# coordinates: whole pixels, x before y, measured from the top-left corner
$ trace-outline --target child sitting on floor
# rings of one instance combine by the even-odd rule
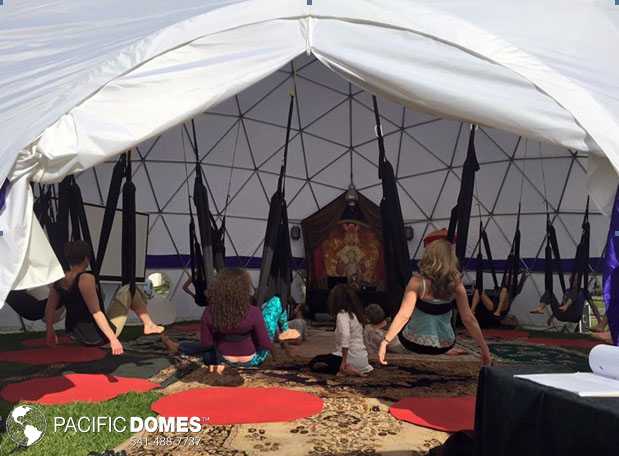
[[[339,284],[333,288],[329,295],[328,304],[331,315],[336,318],[335,341],[336,349],[333,353],[317,356],[310,361],[309,366],[313,371],[322,373],[365,376],[374,369],[368,362],[368,354],[363,339],[363,326],[365,319],[363,308],[356,291],[350,286],[346,284]]]
[[[300,333],[301,337],[295,341],[290,341],[297,344],[298,344],[307,340],[307,330],[308,324],[304,317],[304,304],[296,304],[294,308],[293,315],[293,319],[288,321],[288,328],[297,330]]]
[[[377,304],[371,304],[365,308],[365,314],[367,318],[367,323],[364,328],[364,342],[370,357],[374,359],[377,359],[379,347],[384,338],[386,333],[387,322],[383,309]],[[400,343],[398,338],[394,338],[389,344],[387,348],[388,352],[395,353],[405,353],[406,351]]]

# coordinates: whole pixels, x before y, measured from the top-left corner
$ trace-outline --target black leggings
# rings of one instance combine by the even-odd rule
[[[342,363],[343,357],[332,354],[326,354],[324,355],[319,355],[315,357],[309,362],[309,366],[312,371],[322,373],[333,374],[337,374],[339,371]]]
[[[407,339],[400,333],[398,336],[400,342],[403,347],[409,351],[420,354],[434,355],[438,355],[443,354],[447,352],[455,346],[455,339],[453,344],[447,347],[436,347],[421,345],[413,342]]]

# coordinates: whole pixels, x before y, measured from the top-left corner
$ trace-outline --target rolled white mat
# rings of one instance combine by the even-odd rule
[[[589,363],[592,370],[595,373],[602,376],[619,380],[619,347],[608,345],[596,345],[591,351],[589,355]]]

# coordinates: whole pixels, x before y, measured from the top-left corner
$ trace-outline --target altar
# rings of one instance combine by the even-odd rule
[[[307,303],[310,313],[328,313],[327,298],[331,288],[340,283],[347,283],[359,290],[359,294],[365,306],[374,303],[384,307],[386,303],[384,255],[380,214],[378,206],[356,191],[353,197],[348,191],[302,222],[305,245],[307,277]]]

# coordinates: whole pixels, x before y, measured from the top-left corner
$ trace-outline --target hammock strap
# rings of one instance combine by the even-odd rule
[[[125,182],[123,186],[122,229],[122,249],[121,276],[123,285],[129,285],[130,293],[133,298],[136,290],[136,204],[135,198],[136,188],[132,180],[131,150],[126,153]]]
[[[499,286],[496,269],[494,265],[493,258],[489,241],[485,228],[482,232],[481,237],[484,247],[486,253],[486,257],[490,265],[491,273],[493,281],[494,287],[497,290]]]
[[[185,136],[183,131],[181,131],[181,136],[184,158],[184,162],[186,177],[185,183],[187,188],[188,207],[190,220],[189,227],[190,266],[191,281],[194,288],[194,302],[199,306],[203,307],[207,304],[204,295],[207,285],[204,265],[202,248],[197,236],[192,207],[189,180],[188,164],[185,141]]]
[[[122,154],[114,166],[108,193],[104,215],[102,223],[100,238],[96,257],[97,261],[93,266],[97,273],[100,273],[110,237],[117,208],[122,186],[122,181],[126,172],[126,155]]]
[[[375,118],[375,132],[377,139],[379,151],[379,159],[378,163],[379,173],[379,179],[383,179],[381,168],[381,164],[386,160],[386,157],[384,141],[381,122],[378,107],[377,99],[375,95],[372,96],[374,114]]]
[[[282,198],[286,197],[285,196],[285,178],[287,167],[288,154],[290,137],[292,117],[294,108],[294,94],[290,94],[289,112],[288,113],[285,141],[283,159],[278,181],[278,191],[282,194]]]

